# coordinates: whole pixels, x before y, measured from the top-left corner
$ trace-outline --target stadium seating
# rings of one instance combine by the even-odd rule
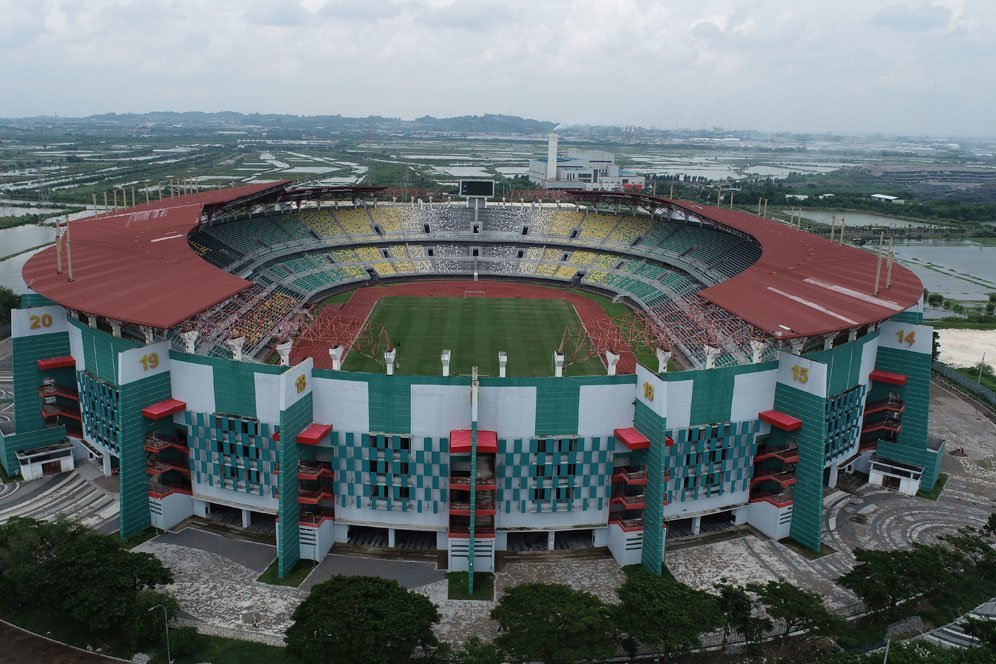
[[[345,232],[335,219],[331,211],[327,209],[321,210],[308,210],[300,212],[300,217],[304,223],[314,231],[319,237],[330,238],[341,236]]]
[[[369,215],[385,234],[401,232],[403,229],[397,206],[380,205],[382,206],[368,208]]]
[[[567,237],[581,222],[583,217],[583,213],[572,210],[557,210],[554,214],[552,221],[549,226],[548,234],[555,236],[560,236]]]
[[[338,221],[345,231],[347,233],[354,236],[366,236],[374,234],[366,209],[360,208],[340,208],[335,211],[335,216]]]
[[[589,212],[584,218],[581,224],[578,236],[581,239],[599,242],[607,238],[619,221],[619,217]]]
[[[640,237],[646,234],[651,227],[652,221],[646,216],[627,217],[620,218],[619,222],[606,238],[606,242],[626,245],[630,245]]]

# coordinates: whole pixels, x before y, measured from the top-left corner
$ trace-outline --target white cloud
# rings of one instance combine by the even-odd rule
[[[0,0],[0,62],[5,62],[0,116],[162,110],[235,110],[255,112],[374,114],[408,117],[507,111],[567,123],[604,123],[699,127],[712,125],[764,129],[990,134],[996,92],[987,84],[996,63],[996,4],[983,0],[895,1],[886,7],[861,0],[791,4],[776,0],[673,0],[652,2],[633,0],[294,0]]]

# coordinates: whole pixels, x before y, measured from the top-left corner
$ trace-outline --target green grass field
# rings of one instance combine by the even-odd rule
[[[384,324],[397,348],[396,374],[437,375],[441,373],[440,354],[444,348],[452,350],[450,375],[470,374],[475,362],[481,375],[498,376],[498,351],[508,352],[507,376],[553,376],[552,353],[559,345],[565,326],[578,323],[577,315],[569,303],[559,300],[476,298],[389,297],[379,300],[369,319]],[[352,351],[347,356],[343,369],[351,371],[383,372],[383,365]],[[601,375],[606,371],[598,358],[590,358],[583,363],[566,368],[566,375]]]

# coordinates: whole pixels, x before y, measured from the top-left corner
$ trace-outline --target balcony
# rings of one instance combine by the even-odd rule
[[[765,461],[772,460],[777,460],[787,464],[793,464],[799,462],[799,449],[798,444],[795,440],[791,440],[787,446],[781,447],[770,447],[764,446],[759,448],[757,453],[754,458],[755,464]]]
[[[864,417],[879,413],[889,413],[902,414],[905,410],[905,404],[903,399],[897,394],[893,393],[885,400],[867,404],[864,411]]]
[[[476,499],[474,513],[478,516],[493,516],[496,511],[496,504],[492,496],[489,500]],[[451,501],[449,508],[449,514],[456,516],[470,516],[471,509],[469,501]]]
[[[900,419],[887,418],[867,424],[862,428],[861,435],[864,437],[870,434],[877,434],[886,433],[893,437],[901,432],[902,428]]]
[[[767,502],[779,508],[787,507],[793,505],[793,491],[790,489],[776,492],[761,492],[753,493],[748,501],[752,503],[763,502]]]
[[[646,503],[645,494],[639,494],[637,495],[623,495],[615,496],[610,499],[610,505],[620,505],[627,510],[641,510],[645,509]]]
[[[79,402],[79,395],[76,389],[56,384],[52,382],[48,382],[39,388],[39,396],[43,398],[48,397],[60,397]]]
[[[173,494],[177,494],[192,495],[191,487],[189,483],[164,483],[152,480],[149,484],[148,495],[150,498],[161,499]]]
[[[493,524],[487,525],[482,525],[475,526],[475,538],[495,538],[495,530]],[[465,525],[451,525],[449,529],[448,536],[452,538],[469,538],[469,526]]]
[[[299,488],[298,495],[298,504],[316,505],[323,500],[333,500],[333,493],[331,487],[320,487],[312,489]]]
[[[764,474],[752,478],[750,483],[752,487],[767,482],[772,482],[778,484],[781,488],[786,488],[795,484],[797,480],[795,473],[795,468],[790,468],[792,469],[779,472],[764,472]]]
[[[635,532],[643,530],[643,518],[637,518],[625,519],[620,517],[609,519],[609,523],[616,525],[626,532]]]
[[[75,411],[56,404],[49,404],[47,403],[42,405],[41,412],[41,416],[46,420],[58,417],[66,417],[77,421],[81,421],[81,416],[77,407]]]
[[[317,527],[326,521],[330,521],[334,519],[334,513],[330,510],[320,510],[316,512],[301,512],[298,519],[299,525],[307,527]]]
[[[623,467],[615,469],[611,479],[612,483],[622,483],[632,486],[645,486],[649,482],[646,468]]]
[[[469,491],[471,486],[470,476],[452,476],[449,481],[449,489],[459,491]],[[478,476],[476,486],[478,491],[497,491],[497,484],[493,475],[486,477]]]
[[[147,453],[158,454],[166,450],[172,449],[185,454],[189,454],[189,449],[185,441],[170,437],[164,436],[156,432],[149,432],[146,436],[144,448]]]
[[[189,478],[191,472],[188,466],[177,463],[173,463],[156,458],[150,458],[147,462],[147,474],[154,476],[159,476],[168,472],[176,472]]]
[[[331,462],[325,461],[314,462],[308,461],[299,461],[297,476],[299,480],[303,480],[316,481],[323,478],[334,478],[334,472],[331,466]]]

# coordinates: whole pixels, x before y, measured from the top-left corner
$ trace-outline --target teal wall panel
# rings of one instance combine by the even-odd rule
[[[793,539],[815,551],[821,550],[821,540],[823,501],[822,494],[826,431],[826,400],[784,384],[779,383],[776,387],[774,408],[802,420],[802,428],[792,432],[799,445],[799,461],[796,465],[796,482],[793,492],[793,509],[790,535]]]
[[[312,422],[313,400],[312,393],[308,394],[280,413],[280,437],[278,455],[281,469],[279,502],[278,509],[279,518],[277,544],[278,552],[278,574],[282,578],[293,569],[300,559],[299,520],[300,510],[298,502],[299,491],[297,472],[299,457],[297,435]]]
[[[120,419],[119,457],[120,465],[120,537],[125,538],[145,530],[151,525],[148,497],[148,477],[146,471],[146,454],[144,447],[146,434],[157,426],[155,422],[144,417],[141,412],[143,408],[169,398],[171,394],[170,375],[163,373],[120,386],[120,406],[118,411]]]

